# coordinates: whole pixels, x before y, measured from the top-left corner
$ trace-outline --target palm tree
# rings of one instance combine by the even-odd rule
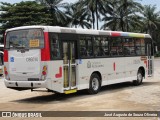
[[[149,5],[145,5],[144,7],[143,18],[144,26],[143,24],[144,28],[144,32],[145,32],[151,35],[154,40],[158,42],[157,39],[159,35],[160,20],[160,11],[156,12],[156,8],[155,4],[154,6]]]
[[[103,17],[102,21],[105,21],[105,23],[102,27],[102,29],[103,29],[108,26],[109,27],[113,30],[119,30],[126,31],[130,31],[131,27],[136,25],[140,25],[140,19],[141,17],[136,13],[140,12],[139,13],[141,12],[143,8],[140,3],[136,2],[132,0],[112,0],[111,3],[112,7],[112,11],[108,16],[108,14]]]
[[[128,17],[130,14],[134,14],[138,12],[141,12],[143,9],[142,5],[134,0],[120,0],[120,5],[118,10],[121,11],[121,17],[122,15],[121,21],[122,31],[128,31],[129,28],[128,23],[129,25],[128,21]],[[125,23],[123,20],[123,16],[125,19]],[[126,26],[123,24],[126,23]],[[124,25],[124,29],[123,27]]]
[[[108,3],[109,0],[79,0],[79,4],[81,4],[81,7],[87,10],[88,12],[88,9],[90,13],[89,14],[91,15],[92,19],[92,26],[94,30],[95,28],[95,23],[97,20],[97,29],[99,29],[99,24],[100,16],[101,14],[106,12],[107,8],[109,8],[109,6],[104,6],[108,4],[105,3]]]
[[[71,4],[68,6],[66,6],[66,12],[65,12],[68,17],[68,21],[71,27],[75,26],[77,28],[79,26],[81,26],[82,28],[86,28],[85,27],[89,29],[91,28],[91,23],[90,25],[91,21],[91,18],[87,10],[86,12],[86,9],[82,8],[81,7],[79,4],[80,3],[74,3],[76,4]]]
[[[156,12],[156,6],[155,5],[153,6],[149,5],[145,5],[144,8],[143,17],[143,21],[145,25],[144,28],[146,33],[150,33],[151,34],[154,29],[155,31],[158,27],[159,24],[160,26],[160,12]]]
[[[41,3],[42,4],[46,6],[49,11],[52,23],[50,24],[53,25],[57,25],[64,26],[68,23],[66,23],[67,19],[67,17],[64,12],[63,9],[64,11],[65,6],[69,5],[66,3],[62,3],[63,0],[36,0],[36,1]]]

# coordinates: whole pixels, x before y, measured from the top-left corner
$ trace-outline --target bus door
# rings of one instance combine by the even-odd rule
[[[62,48],[63,46],[62,51],[63,49],[62,53],[63,51],[63,73],[64,79],[63,83],[65,90],[71,90],[76,89],[76,83],[77,85],[76,78],[76,56],[75,58],[76,54],[76,42],[74,41],[62,41]]]
[[[147,45],[146,48],[147,46],[147,50],[148,64],[148,75],[151,76],[152,76],[153,70],[153,66],[152,61],[153,63],[152,58],[152,44],[150,43],[145,44]]]

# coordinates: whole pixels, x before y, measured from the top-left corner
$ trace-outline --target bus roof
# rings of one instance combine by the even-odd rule
[[[87,29],[77,28],[69,28],[65,27],[53,26],[42,26],[36,25],[38,26],[27,26],[17,27],[9,29],[6,30],[6,32],[12,31],[15,30],[29,29],[34,28],[39,28],[43,29],[44,32],[48,32],[63,33],[81,34],[96,35],[104,35],[116,37],[120,36],[124,37],[128,37],[143,38],[150,38],[152,37],[148,34],[139,33],[127,32],[118,31],[100,30]]]

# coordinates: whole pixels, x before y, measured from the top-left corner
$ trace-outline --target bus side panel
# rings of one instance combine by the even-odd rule
[[[105,70],[104,68],[103,72],[108,72],[106,73],[108,77],[107,76],[108,80],[107,78],[107,84],[106,83],[105,81],[104,85],[111,84],[123,82],[125,81],[125,76],[124,71],[125,73],[125,66],[124,68],[125,61],[124,63],[125,58],[124,57],[121,57],[117,58],[111,58],[107,59],[103,62],[105,62],[105,64],[109,64],[107,66],[110,65],[111,66],[110,68]],[[108,67],[104,67],[106,68]]]
[[[145,73],[147,71],[146,64],[144,60],[141,60],[141,57],[139,56],[135,57],[128,57],[110,58],[90,59],[83,59],[78,61],[78,82],[78,89],[88,89],[89,87],[89,85],[90,77],[92,73],[97,71],[98,72],[101,74],[102,82],[102,86],[105,85],[113,84],[118,83],[129,81],[132,81],[137,79],[137,74],[139,67],[143,67],[145,69]]]
[[[144,63],[142,64],[140,57],[125,57],[125,67],[124,65],[125,69],[125,77],[126,81],[136,80],[137,78],[137,73],[140,66],[143,66]]]
[[[136,80],[137,78],[137,73],[140,67],[143,67],[145,71],[145,75],[144,78],[147,78],[148,70],[148,68],[147,63],[148,65],[147,61],[147,57],[145,56],[140,57],[142,56],[136,56],[138,57],[129,57],[127,58],[126,56],[126,66],[125,64],[126,68],[126,79],[130,80],[131,79]]]
[[[63,61],[61,60],[54,60],[56,61],[52,61],[48,62],[48,79],[47,77],[48,83],[48,88],[51,90],[58,92],[63,93]]]
[[[99,72],[101,74],[102,82],[102,86],[105,85],[114,83],[121,82],[125,81],[124,66],[124,58],[102,58],[98,59],[84,59],[80,60],[78,67],[79,71],[78,69],[79,78],[78,87],[80,89],[85,89],[89,88],[89,83],[91,74],[94,72]]]

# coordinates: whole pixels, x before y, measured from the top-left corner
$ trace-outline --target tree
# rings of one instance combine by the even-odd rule
[[[160,11],[156,11],[156,7],[155,5],[151,6],[153,5],[146,5],[144,6],[143,17],[143,24],[144,22],[143,27],[144,32],[149,34],[151,35],[153,40],[156,41],[157,44],[159,49],[160,49],[160,45],[159,42],[160,44],[159,38],[160,40],[160,34],[159,36],[160,30],[159,31],[160,25]]]
[[[50,14],[50,18],[52,21],[51,25],[55,26],[59,25],[57,26],[66,26],[68,23],[67,19],[68,21],[68,19],[64,11],[66,6],[70,5],[67,3],[62,3],[63,0],[37,0],[35,1],[39,2],[48,9],[48,13]]]
[[[7,3],[1,2],[0,9],[1,13],[0,14],[0,22],[2,25],[0,27],[0,34],[4,34],[4,32],[6,29],[20,26],[35,25],[39,25],[43,24],[44,25],[49,24],[50,19],[48,18],[49,16],[50,15],[46,14],[46,9],[42,5],[35,3],[37,2],[31,1],[25,1],[27,2],[22,2],[14,4]]]
[[[80,3],[82,8],[86,9],[86,11],[90,11],[87,13],[89,13],[92,19],[92,26],[94,30],[95,28],[95,22],[97,22],[97,29],[99,29],[99,25],[100,17],[102,14],[102,13],[106,13],[106,11],[110,8],[107,3],[108,3],[109,0],[104,0],[106,1],[102,0],[79,0],[79,5]]]
[[[102,29],[103,29],[108,26],[109,27],[113,30],[119,30],[126,31],[130,31],[133,27],[138,26],[140,25],[140,21],[141,17],[137,14],[139,13],[140,14],[143,8],[141,4],[137,2],[136,2],[133,0],[112,0],[111,2],[112,10],[111,10],[112,12],[108,14],[103,17],[102,21],[105,21],[105,23],[102,27]]]
[[[66,12],[65,12],[68,17],[68,21],[71,27],[75,26],[77,28],[79,26],[83,27],[81,28],[85,28],[85,27],[89,29],[91,28],[91,23],[90,25],[91,19],[91,18],[89,14],[87,13],[90,12],[85,10],[87,9],[81,8],[82,7],[78,4],[80,3],[76,3],[74,4],[70,4],[70,5],[66,7]]]
[[[158,30],[158,25],[160,25],[160,11],[158,12],[156,12],[156,6],[155,5],[153,6],[149,5],[145,5],[144,8],[143,15],[144,29],[146,33],[152,34],[152,32],[156,30],[157,28]]]

